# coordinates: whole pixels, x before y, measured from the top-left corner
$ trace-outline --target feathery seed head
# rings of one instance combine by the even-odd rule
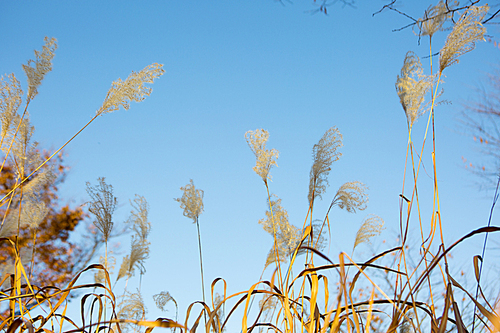
[[[430,6],[425,12],[423,17],[417,21],[417,26],[419,27],[421,36],[428,36],[433,37],[434,33],[442,29],[444,22],[452,15],[447,12],[458,5],[457,1],[452,2],[450,1],[443,2],[443,0],[440,0],[436,6]]]
[[[276,160],[279,156],[279,152],[275,149],[270,150],[266,149],[266,143],[269,137],[268,131],[262,129],[258,129],[254,131],[246,131],[245,136],[246,140],[250,148],[256,157],[256,165],[253,169],[263,180],[267,185],[267,181],[271,179],[269,172],[272,166],[275,165],[277,166]]]
[[[95,215],[96,219],[93,224],[103,233],[104,242],[107,242],[113,227],[112,217],[118,200],[113,195],[113,186],[105,183],[105,178],[102,177],[98,179],[99,184],[93,188],[89,182],[86,183],[87,188],[87,192],[91,198],[91,202],[88,202],[90,212]]]
[[[310,171],[310,178],[308,198],[309,203],[311,204],[315,197],[321,198],[321,194],[325,192],[328,185],[328,181],[327,177],[331,169],[331,165],[340,158],[342,154],[336,150],[342,146],[342,136],[336,127],[332,127],[325,133],[318,143],[313,146],[313,159],[314,161]]]
[[[139,290],[136,291],[138,292],[134,293],[127,292],[123,297],[123,299],[118,306],[119,310],[117,315],[119,319],[130,319],[139,321],[144,319],[147,312],[142,296]],[[130,326],[129,322],[125,325],[121,324],[121,326],[125,328],[125,331],[129,331]],[[139,328],[134,324],[133,329],[134,332],[140,332]]]
[[[130,108],[130,101],[140,102],[145,99],[145,97],[150,95],[152,88],[145,86],[146,82],[152,84],[156,78],[162,75],[164,71],[161,64],[155,63],[146,67],[142,70],[138,72],[132,72],[124,82],[120,79],[113,82],[101,107],[96,113],[98,115],[102,115],[106,113],[110,113],[119,109],[120,106],[127,110]]]
[[[14,118],[17,114],[17,110],[21,104],[22,100],[23,91],[22,91],[20,83],[12,73],[5,78],[2,76],[0,79],[0,110],[1,132],[1,138],[5,137],[10,129]]]
[[[142,240],[146,240],[150,232],[151,228],[151,224],[148,220],[149,205],[144,197],[136,194],[134,201],[130,201],[133,209],[129,218],[127,222],[132,224],[132,227],[138,237]]]
[[[432,77],[423,74],[422,66],[419,58],[414,52],[408,51],[405,57],[404,64],[401,70],[401,76],[397,75],[397,80],[395,85],[397,93],[400,99],[400,102],[406,114],[409,127],[412,127],[416,119],[422,115],[425,111],[423,109],[423,103],[425,99],[425,96],[429,91],[432,85]]]
[[[171,301],[177,305],[177,303],[175,300],[168,291],[162,291],[161,293],[153,295],[153,299],[157,307],[162,311],[166,311],[165,307],[167,303]]]
[[[357,232],[354,245],[353,250],[361,243],[370,243],[371,238],[380,234],[382,230],[384,225],[384,221],[378,216],[374,215],[369,215],[365,220]]]
[[[482,6],[472,6],[461,16],[459,20],[454,26],[452,31],[447,38],[444,46],[440,52],[440,72],[455,63],[459,62],[458,57],[474,49],[476,41],[483,40],[486,30],[481,23],[489,9],[488,5]]]
[[[180,207],[184,210],[183,215],[193,220],[193,223],[195,223],[199,216],[203,211],[203,202],[204,190],[196,189],[193,183],[193,180],[191,179],[189,184],[184,187],[179,188],[183,191],[183,196],[180,198],[173,199],[180,202]]]
[[[338,205],[339,208],[344,209],[351,213],[355,213],[357,209],[358,210],[362,210],[366,209],[368,200],[368,195],[366,194],[367,186],[362,183],[358,181],[348,182],[342,185],[338,190],[330,206]]]
[[[270,204],[272,210],[272,214],[270,210],[266,211],[266,219],[261,219],[259,222],[262,226],[264,230],[277,239],[277,243],[279,257],[281,262],[286,262],[289,256],[292,254],[300,240],[301,234],[301,230],[289,223],[287,211],[281,206],[281,199],[272,194]],[[266,267],[276,260],[275,246],[273,245],[268,255],[266,262]]]
[[[111,251],[105,256],[100,256],[99,262],[102,264],[108,273],[108,274],[112,274],[113,271],[116,263],[116,258],[110,254],[112,253]],[[99,269],[97,273],[94,274],[94,282],[97,283],[105,284],[106,280],[106,276],[104,271],[100,269]]]
[[[23,68],[27,76],[28,82],[28,95],[27,97],[28,101],[32,100],[38,93],[37,89],[40,85],[45,75],[52,70],[52,60],[55,54],[54,53],[57,48],[57,42],[55,38],[44,37],[45,44],[41,52],[34,50],[35,54],[36,60],[29,60],[27,65],[22,65]]]

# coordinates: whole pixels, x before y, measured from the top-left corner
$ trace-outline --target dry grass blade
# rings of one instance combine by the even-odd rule
[[[494,313],[489,311],[478,301],[463,287],[455,280],[449,275],[448,276],[448,277],[453,285],[457,287],[463,291],[465,293],[466,293],[471,300],[477,307],[480,311],[491,323],[495,329],[495,330],[500,331],[500,316],[499,316]],[[454,318],[458,321],[461,321],[461,317],[459,313],[456,312],[456,318]],[[455,305],[454,308],[455,310]],[[458,311],[458,306],[457,309]]]

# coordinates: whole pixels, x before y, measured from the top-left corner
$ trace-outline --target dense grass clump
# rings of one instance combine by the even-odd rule
[[[37,262],[22,256],[23,246],[35,253],[37,246],[37,229],[49,210],[39,194],[55,179],[50,161],[75,137],[99,116],[123,108],[128,110],[131,101],[140,102],[153,91],[147,86],[163,74],[162,65],[153,64],[123,80],[114,81],[101,106],[91,120],[63,146],[52,154],[42,157],[31,137],[35,128],[29,122],[28,108],[44,78],[52,68],[52,59],[57,46],[55,38],[46,38],[42,51],[35,51],[36,59],[23,66],[28,78],[28,89],[22,113],[23,93],[14,73],[0,79],[1,147],[4,156],[0,172],[7,165],[13,165],[15,177],[10,188],[1,199],[0,241],[12,249],[14,263],[10,269],[3,267],[0,286],[0,330],[10,332],[27,330],[34,332],[150,331],[156,327],[185,331],[223,332],[230,322],[241,324],[241,332],[261,331],[290,332],[363,332],[376,331],[399,332],[500,331],[500,318],[494,298],[486,298],[481,287],[482,257],[473,257],[476,281],[474,291],[463,287],[452,274],[448,256],[449,252],[470,237],[500,231],[500,227],[488,226],[472,231],[452,244],[445,244],[442,229],[435,149],[434,113],[444,70],[459,61],[460,56],[474,49],[475,43],[483,38],[485,31],[480,22],[488,11],[488,6],[469,6],[453,26],[439,55],[438,71],[432,72],[432,37],[451,18],[444,3],[440,3],[427,11],[419,26],[421,36],[429,36],[430,73],[426,75],[419,57],[411,51],[407,53],[395,85],[397,94],[407,118],[408,134],[405,175],[400,196],[399,243],[361,263],[353,260],[353,253],[359,244],[371,242],[383,229],[384,221],[376,215],[367,215],[357,233],[352,251],[340,253],[337,259],[324,255],[331,231],[329,215],[333,209],[342,209],[350,213],[362,212],[368,204],[367,185],[355,180],[347,181],[337,189],[326,212],[317,212],[314,204],[325,196],[332,164],[341,158],[342,135],[336,127],[329,128],[313,147],[306,212],[302,226],[292,225],[280,198],[271,192],[270,183],[272,167],[277,165],[279,150],[267,148],[269,132],[261,128],[244,134],[256,162],[253,170],[262,180],[267,192],[268,210],[259,222],[272,239],[261,278],[245,290],[231,295],[226,294],[226,281],[220,278],[212,282],[208,299],[205,294],[199,214],[203,212],[203,191],[195,187],[193,181],[181,188],[183,195],[177,199],[184,215],[196,223],[199,243],[202,301],[192,303],[181,318],[160,318],[148,322],[140,285],[133,291],[128,285],[129,278],[138,272],[141,277],[146,273],[144,262],[149,258],[149,234],[152,226],[148,220],[149,205],[144,197],[137,195],[131,203],[132,209],[127,224],[132,233],[131,248],[114,275],[116,259],[108,248],[108,240],[115,234],[113,215],[116,204],[112,186],[100,177],[97,185],[87,184],[89,214],[94,218],[94,240],[105,244],[104,254],[99,261],[78,271],[66,286],[40,285],[31,273]],[[429,221],[422,213],[418,189],[422,153],[428,139],[432,134],[433,205]],[[426,115],[428,119],[420,151],[416,150],[412,129],[418,118]],[[73,294],[80,297],[81,318],[67,317],[67,301]],[[156,304],[162,311],[168,302],[177,303],[169,292],[163,291],[153,297]],[[413,240],[409,232],[410,216],[419,221],[420,234]],[[33,236],[32,243],[20,243],[20,233],[28,230]],[[115,284],[120,278],[127,281],[119,296]],[[82,277],[94,273],[94,283],[84,283]],[[417,244],[418,256],[409,252],[409,244]],[[224,286],[223,295],[213,292],[219,282]],[[468,299],[470,307],[459,306],[457,299]],[[411,174],[410,183],[405,182],[408,169]],[[194,304],[201,304],[201,311],[195,311]],[[312,218],[320,213],[321,219]]]

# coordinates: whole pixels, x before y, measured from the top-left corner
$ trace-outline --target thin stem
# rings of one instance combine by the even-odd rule
[[[57,154],[68,144],[87,127],[91,123],[97,118],[99,114],[96,114],[93,118],[74,135],[62,146],[41,164],[30,174],[26,177],[12,189],[3,197],[0,199],[0,203],[2,202],[12,193],[22,184],[26,181],[33,175],[48,162]]]
[[[198,234],[199,248],[200,261],[201,281],[202,293],[203,299],[203,303],[207,303],[205,301],[204,282],[204,277],[202,259],[202,252],[201,237],[199,225],[198,217],[196,217],[196,222]],[[205,325],[206,323],[206,314],[204,311]]]
[[[274,220],[274,215],[272,207],[271,199],[269,190],[267,182],[265,182],[266,187],[267,191],[270,210],[272,220],[273,228],[274,243],[275,253],[275,260],[278,272],[278,276],[279,284],[280,289],[283,290],[281,269],[279,253],[278,248],[278,244],[276,234],[276,224]]]

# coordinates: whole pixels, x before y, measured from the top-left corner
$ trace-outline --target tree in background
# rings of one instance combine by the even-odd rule
[[[56,160],[51,160],[51,165],[54,172],[55,181],[44,184],[38,193],[40,201],[44,203],[46,210],[46,215],[34,231],[28,224],[21,228],[17,238],[18,248],[25,249],[21,254],[24,266],[29,268],[27,272],[32,278],[32,283],[39,286],[55,286],[63,289],[76,273],[87,266],[102,242],[99,233],[91,231],[86,238],[73,239],[77,225],[82,225],[88,216],[80,206],[73,208],[68,204],[63,204],[58,194],[58,186],[64,182],[67,168],[64,164],[63,155],[59,154]],[[0,175],[0,193],[3,198],[15,185],[16,172],[12,163],[6,163]],[[6,266],[2,266],[2,279],[5,274],[9,274],[13,268],[14,249],[3,241],[0,245],[0,261],[8,263]],[[19,210],[19,202],[12,201],[9,210],[14,212]],[[2,216],[5,216],[6,204],[0,208]],[[27,187],[32,180],[31,179],[26,182]]]

